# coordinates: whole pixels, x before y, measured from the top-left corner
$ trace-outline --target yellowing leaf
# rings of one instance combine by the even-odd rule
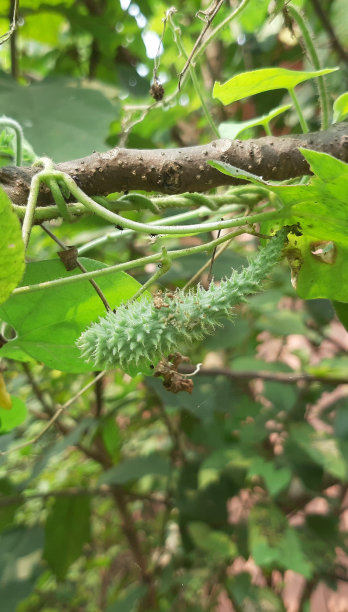
[[[12,408],[12,399],[6,388],[5,382],[1,373],[0,374],[0,407],[9,410]]]

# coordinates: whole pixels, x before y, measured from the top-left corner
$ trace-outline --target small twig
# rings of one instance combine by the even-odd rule
[[[329,36],[331,45],[336,52],[340,58],[346,65],[348,69],[348,55],[345,50],[342,46],[328,18],[327,13],[323,9],[320,3],[320,0],[310,0],[313,7],[324,28]]]
[[[11,37],[15,30],[17,26],[17,16],[18,12],[19,0],[14,0],[13,2],[13,6],[12,19],[9,31],[5,34],[1,36],[0,37],[0,45],[1,45],[5,42]]]
[[[196,375],[209,376],[224,376],[233,380],[244,380],[259,379],[283,383],[284,384],[296,384],[299,382],[309,383],[316,382],[320,382],[324,384],[336,386],[343,384],[347,384],[347,378],[332,377],[328,377],[303,373],[289,373],[289,374],[278,372],[256,371],[234,371],[227,368],[210,368],[202,367]],[[178,372],[192,375],[190,369],[193,366],[180,365]]]
[[[65,411],[83,394],[96,383],[97,380],[105,375],[105,371],[101,371],[92,381],[87,384],[77,393],[63,405],[58,408],[52,417],[42,430],[35,436],[32,439],[5,451],[0,451],[0,456],[5,456],[10,454],[16,451],[20,450],[38,442],[41,438],[51,427],[60,416]]]
[[[41,405],[45,413],[52,413],[52,407],[46,400],[42,391],[40,387],[37,383],[32,373],[29,364],[23,361],[22,367],[26,375],[32,389],[37,399]]]
[[[111,311],[111,307],[108,302],[105,296],[97,284],[93,279],[89,279],[90,284],[91,284],[100,298],[107,311]],[[43,224],[41,224],[42,229],[64,250],[68,250],[68,247],[58,238]],[[88,272],[86,268],[78,261],[78,258],[76,258],[76,266],[84,273]]]
[[[147,289],[170,269],[171,265],[171,260],[165,247],[162,247],[162,256],[161,260],[157,265],[157,269],[155,272],[139,289],[127,302],[127,304],[139,298]]]
[[[17,45],[17,34],[16,30],[17,18],[18,4],[18,0],[11,0],[10,11],[10,20],[13,14],[13,21],[15,25],[12,32],[12,36],[10,38],[10,46],[11,68],[11,75],[13,79],[17,80],[19,76],[18,54]]]
[[[216,246],[213,251],[210,261],[207,282],[209,286],[212,280],[212,272],[213,266],[215,259],[218,247]],[[215,237],[219,238],[221,234],[221,230],[218,230],[217,236]],[[223,220],[223,218],[220,219]]]
[[[104,391],[103,378],[101,377],[98,378],[98,372],[94,372],[95,378],[95,402],[96,400],[95,413],[96,417],[99,418],[102,414],[103,410],[104,398]]]
[[[229,247],[234,237],[245,233],[245,228],[241,230],[228,234],[232,237],[228,241],[222,244],[218,249],[214,248],[214,261]],[[183,291],[187,289],[199,279],[204,271],[210,266],[211,259],[209,259],[189,280],[184,286]]]
[[[114,488],[105,484],[95,488],[73,487],[66,489],[54,490],[47,492],[43,492],[26,495],[20,495],[2,496],[0,499],[0,507],[5,507],[22,503],[25,503],[34,499],[40,499],[45,500],[51,497],[76,497],[85,495],[92,496],[107,496],[114,493]],[[127,496],[131,499],[144,501],[156,504],[169,505],[169,500],[158,496],[138,494],[133,492],[127,492]]]
[[[205,34],[209,28],[211,24],[224,2],[224,0],[213,0],[214,6],[204,11],[200,11],[195,15],[199,17],[198,13],[204,13],[206,22],[204,27],[196,40],[191,52],[190,53],[182,70],[179,75],[178,82],[178,88],[180,91],[182,80],[192,61],[195,54]]]

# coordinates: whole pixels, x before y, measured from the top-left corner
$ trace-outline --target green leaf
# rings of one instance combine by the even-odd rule
[[[0,434],[2,434],[10,431],[24,422],[27,416],[27,409],[25,403],[21,399],[17,397],[11,396],[12,400],[12,406],[10,410],[6,409],[0,407]]]
[[[242,132],[253,127],[259,126],[263,126],[268,125],[270,121],[279,115],[290,109],[292,105],[288,104],[276,108],[266,114],[256,118],[240,122],[235,122],[231,121],[225,122],[220,123],[219,128],[219,133],[222,138],[226,138],[233,139],[237,138]]]
[[[338,442],[334,437],[323,431],[316,431],[306,423],[292,424],[290,430],[290,434],[292,441],[302,449],[313,461],[321,466],[326,472],[339,479],[345,480],[347,472],[347,466],[339,448]]]
[[[348,329],[348,304],[336,301],[333,301],[333,305],[336,313],[340,321],[347,331]]]
[[[22,277],[24,270],[24,245],[22,239],[19,221],[15,213],[13,212],[11,202],[5,192],[0,187],[0,225],[1,229],[0,236],[0,303],[4,302],[18,284]]]
[[[241,14],[238,19],[238,22],[241,26],[243,30],[250,33],[254,33],[267,19],[268,15],[268,10],[269,0],[252,0],[251,2],[249,1],[247,5],[243,10]]]
[[[168,477],[170,472],[170,464],[169,459],[158,453],[152,453],[151,455],[139,456],[126,459],[117,465],[104,472],[98,482],[99,485],[104,484],[121,484],[136,480],[148,475]]]
[[[199,480],[199,488],[204,488],[216,481],[219,480],[221,472],[227,468],[242,468],[246,469],[251,466],[252,459],[246,456],[241,448],[232,448],[228,447],[214,452],[205,459],[202,463],[199,473],[198,482]]]
[[[306,558],[302,550],[298,533],[293,528],[288,525],[286,518],[277,507],[270,504],[264,505],[260,504],[253,507],[249,516],[249,542],[251,554],[256,564],[262,567],[269,568],[277,567],[298,572],[308,578],[310,577],[312,572],[311,565]]]
[[[107,607],[106,612],[134,612],[138,609],[137,605],[144,596],[147,590],[145,585],[140,584],[140,585],[131,586],[126,592],[123,596],[118,597],[116,602],[112,603]]]
[[[17,337],[9,342],[0,349],[0,356],[12,356],[13,347],[22,351],[51,368],[76,373],[90,371],[92,367],[84,362],[75,344],[76,340],[89,324],[105,314],[105,307],[89,281],[80,281],[75,284],[41,290],[33,293],[13,295],[0,308],[0,317],[15,329]],[[113,308],[134,295],[141,285],[124,272],[115,272],[99,279],[97,283]],[[79,274],[79,269],[67,272],[63,264],[57,260],[29,263],[21,284],[28,285]],[[95,260],[79,258],[88,271],[106,268],[105,264]]]
[[[120,429],[116,422],[114,417],[110,417],[103,423],[102,430],[102,437],[105,447],[108,452],[110,456],[114,461],[118,459],[121,446],[121,438]]]
[[[235,602],[239,605],[241,610],[253,612],[285,612],[285,609],[281,599],[269,588],[262,588],[257,585],[252,584],[252,577],[246,572],[242,572],[232,577],[228,576],[225,584],[234,602]]]
[[[74,497],[62,497],[56,498],[47,518],[45,528],[45,542],[43,558],[46,560],[51,570],[60,581],[64,579],[70,566],[81,554],[84,546],[90,539],[90,498],[87,496],[76,496]]]
[[[227,534],[221,531],[213,530],[205,523],[197,521],[189,524],[188,529],[190,535],[196,547],[208,554],[208,558],[214,562],[223,562],[232,559],[237,556],[237,548],[235,544]]]
[[[339,68],[325,69],[314,71],[295,71],[282,68],[265,68],[248,72],[237,75],[222,85],[218,82],[215,82],[213,90],[213,97],[218,99],[225,105],[230,104],[243,98],[248,97],[263,92],[278,89],[285,89],[292,90],[301,82],[336,71]]]
[[[298,294],[303,299],[326,298],[348,303],[348,268],[346,264],[348,257],[348,220],[346,212],[346,192],[348,180],[348,164],[325,153],[300,148],[300,151],[309,164],[314,175],[308,185],[278,185],[267,182],[248,172],[221,162],[211,161],[207,163],[228,175],[244,179],[265,187],[278,196],[284,207],[280,212],[279,224],[299,225],[300,234],[289,234],[288,257],[293,273],[292,280]],[[272,222],[269,229],[277,229],[277,222]]]
[[[10,526],[13,522],[16,512],[21,505],[20,501],[16,503],[12,503],[7,506],[0,507],[0,533]],[[9,479],[3,476],[0,480],[0,491],[1,499],[4,500],[8,497],[15,496],[17,492],[15,487]]]
[[[278,468],[273,462],[264,460],[262,457],[256,457],[253,460],[248,472],[248,476],[253,476],[257,475],[262,477],[271,497],[275,497],[290,484],[291,476],[291,471],[288,467]]]
[[[279,196],[286,206],[290,207],[294,220],[299,221],[303,232],[313,239],[327,241],[332,240],[348,247],[348,221],[346,213],[346,189],[348,177],[348,164],[326,153],[300,148],[301,153],[309,164],[314,175],[307,186],[272,186],[272,190]]]
[[[41,12],[35,11],[33,15],[26,15],[21,28],[21,37],[24,39],[30,39],[48,45],[55,47],[59,47],[59,38],[60,32],[64,26],[65,21],[63,16],[53,12]]]
[[[348,92],[346,92],[338,97],[335,101],[333,105],[333,123],[337,123],[343,121],[348,115]]]
[[[308,329],[305,324],[303,318],[303,314],[301,313],[283,309],[284,310],[275,311],[260,316],[256,323],[255,328],[260,331],[267,331],[275,335],[282,336],[291,334],[308,335]]]
[[[313,374],[315,376],[320,376],[328,378],[343,378],[347,377],[348,373],[348,357],[344,355],[342,355],[335,357],[331,358],[323,359],[317,364],[307,366],[306,370],[309,374]]]
[[[0,86],[2,95],[1,104],[1,112],[17,120],[25,128],[25,135],[38,155],[46,155],[53,158],[57,162],[89,155],[95,149],[103,152],[107,149],[104,138],[107,134],[110,122],[116,118],[118,113],[118,107],[114,105],[99,91],[84,86],[75,79],[59,78],[52,78],[25,86],[20,85],[12,79],[1,77]]]
[[[20,525],[22,526],[13,527],[3,532],[0,537],[0,548],[1,552],[0,561],[1,591],[2,602],[6,602],[6,612],[13,612],[19,610],[20,605],[32,591],[37,580],[38,572],[42,573],[42,568],[39,569],[40,552],[42,548],[43,540],[43,529],[38,525],[31,527],[27,525]]]

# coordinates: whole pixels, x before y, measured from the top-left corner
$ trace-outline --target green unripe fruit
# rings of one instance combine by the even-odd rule
[[[139,372],[147,373],[151,372],[150,366],[155,366],[160,359],[178,350],[185,343],[200,339],[213,332],[216,326],[221,325],[221,318],[233,318],[233,306],[245,301],[247,296],[259,290],[262,282],[280,258],[286,234],[285,230],[281,230],[254,258],[250,264],[239,273],[234,272],[230,278],[221,281],[219,285],[212,283],[207,291],[201,287],[188,292],[178,290],[174,293],[166,293],[153,301],[146,298],[118,306],[116,313],[110,312],[83,332],[77,342],[84,358],[95,366],[107,369],[118,367],[133,375]]]

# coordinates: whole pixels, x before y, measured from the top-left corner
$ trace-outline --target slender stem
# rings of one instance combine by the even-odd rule
[[[208,108],[203,95],[202,90],[199,84],[196,73],[192,64],[190,64],[189,69],[190,74],[194,88],[197,94],[200,99],[203,111],[210,126],[213,133],[216,138],[220,138],[219,132],[214,122],[211,114]]]
[[[310,0],[311,3],[320,20],[329,37],[332,48],[334,49],[340,58],[346,65],[346,70],[348,67],[348,54],[342,46],[332,26],[328,15],[328,11],[324,10],[321,5],[320,0]]]
[[[16,139],[16,153],[15,160],[16,166],[22,166],[23,137],[23,131],[21,125],[16,121],[10,118],[6,117],[0,117],[0,127],[7,127],[13,129],[15,133]]]
[[[79,253],[80,255],[93,248],[120,237],[124,238],[125,237],[134,234],[134,230],[127,229],[125,230],[119,230],[108,233],[85,244],[79,248]],[[161,224],[164,220],[169,225],[197,217],[205,216],[212,211],[205,206],[204,206],[197,209],[162,219],[158,219],[150,223],[151,227]],[[222,207],[219,211],[218,219],[223,214],[234,212],[242,206],[240,205],[228,205]]]
[[[235,19],[246,6],[250,0],[242,0],[239,6],[220,23],[214,29],[207,37],[204,42],[197,50],[194,56],[195,60],[204,53],[207,47],[232,20]],[[182,77],[181,83],[181,88],[184,81],[187,74]]]
[[[70,214],[68,210],[67,203],[66,203],[58,185],[57,181],[53,179],[48,179],[48,185],[51,191],[56,204],[59,211],[60,216],[62,217],[64,221],[70,222],[71,220]]]
[[[313,35],[308,25],[300,13],[292,6],[288,6],[286,10],[291,17],[297,24],[301,32],[305,46],[307,50],[314,68],[317,70],[321,69],[320,61],[315,47],[313,43]],[[330,108],[327,90],[325,84],[325,77],[320,75],[317,79],[319,93],[321,112],[321,129],[324,130],[328,128],[330,121]]]
[[[208,214],[212,210],[216,210],[224,204],[235,204],[236,210],[245,204],[249,207],[254,205],[258,202],[260,198],[267,194],[267,189],[254,185],[247,186],[237,186],[224,194],[215,194],[208,197],[199,193],[190,193],[172,196],[155,196],[153,199],[154,204],[161,208],[186,208],[189,206],[200,204],[208,208]],[[58,207],[54,205],[42,206],[36,208],[34,218],[35,222],[47,221],[52,219],[56,219],[60,217]],[[123,201],[93,198],[99,203],[107,208],[120,210],[141,210],[140,206]],[[87,211],[82,204],[77,202],[68,204],[69,213],[74,216],[80,216]],[[14,210],[19,218],[23,219],[25,215],[26,206],[12,204]]]
[[[104,294],[92,277],[89,281],[100,298],[106,310],[110,312],[111,308]],[[64,250],[68,250],[68,247],[62,242],[43,224],[41,226],[44,231]],[[83,273],[87,273],[87,269],[81,264],[76,255],[76,265]]]
[[[194,69],[194,65],[191,57],[191,61],[188,65],[190,74],[194,88],[201,102],[202,108],[209,124],[215,137],[220,138],[218,130],[214,123],[213,119],[209,110],[207,106],[200,86]],[[173,12],[168,11],[168,19],[173,33],[174,39],[177,45],[179,51],[186,59],[188,62],[188,57],[181,40],[181,31],[179,27],[175,24],[173,17]]]
[[[132,297],[127,303],[127,304],[139,298],[147,289],[170,269],[171,265],[171,259],[168,255],[167,251],[164,246],[162,249],[162,258],[158,265],[157,269],[153,275],[146,281]]]
[[[272,136],[272,133],[270,127],[269,122],[266,122],[262,124],[264,128],[266,135],[271,136]]]
[[[103,276],[110,274],[116,271],[131,269],[145,266],[146,264],[160,261],[162,257],[162,253],[158,253],[140,258],[134,261],[130,261],[114,265],[109,267],[79,275],[66,277],[31,285],[19,287],[14,290],[12,294],[26,294],[41,290],[70,284]],[[205,244],[180,250],[168,251],[168,255],[173,259],[186,256],[200,252],[208,251],[221,244],[232,237],[229,233],[224,236]],[[279,214],[269,213],[269,219],[274,218],[280,219]],[[248,230],[240,230],[240,234]]]
[[[10,28],[6,34],[0,36],[0,45],[1,45],[5,42],[11,37],[17,26],[17,24],[18,4],[19,0],[14,0],[14,2],[12,2],[11,8],[13,9],[12,18]],[[11,19],[11,14],[10,17]]]
[[[207,268],[211,266],[212,260],[212,256],[187,282],[182,289],[184,290],[188,289],[192,285],[199,279],[202,274]],[[230,246],[230,241],[228,241],[219,247],[221,248],[215,247],[213,254],[214,254],[214,261]],[[244,230],[240,230],[229,234],[231,240],[238,235],[245,232]]]
[[[40,432],[35,436],[31,439],[6,451],[0,451],[0,456],[5,456],[11,453],[36,443],[51,427],[60,416],[66,410],[84,393],[95,384],[96,380],[104,376],[106,371],[101,371],[103,372],[98,373],[97,377],[87,384],[77,393],[71,398],[63,405],[59,407],[48,422]]]
[[[279,217],[279,212],[268,212],[237,218],[225,221],[220,221],[212,223],[204,223],[184,226],[154,225],[136,222],[121,216],[111,211],[106,209],[84,193],[70,176],[60,171],[50,171],[50,177],[64,181],[73,196],[84,205],[88,209],[113,224],[120,225],[125,228],[129,228],[141,233],[181,235],[194,234],[228,228],[241,226],[247,223],[251,224],[263,221],[267,219]]]
[[[38,173],[32,178],[30,190],[24,218],[22,228],[22,237],[25,248],[27,248],[29,242],[31,230],[33,223],[34,216],[37,200],[39,193],[41,178],[41,173]]]
[[[201,42],[215,17],[223,4],[225,0],[218,0],[215,4],[211,10],[209,6],[207,10],[199,11],[196,14],[196,18],[200,12],[201,13],[204,14],[206,23],[201,31],[194,44],[193,48],[191,52],[187,58],[185,65],[181,72],[179,76],[178,85],[179,90],[180,88],[182,79],[187,69],[191,63],[198,47],[200,46]]]
[[[11,69],[11,75],[13,79],[17,80],[19,76],[18,50],[17,47],[17,35],[16,28],[14,28],[12,34],[10,38],[10,47]],[[13,14],[13,19],[15,23],[17,22],[18,4],[18,0],[11,0],[10,9],[9,19],[10,19]]]
[[[303,133],[308,133],[309,129],[306,121],[304,117],[299,103],[296,95],[294,91],[294,89],[288,89],[289,93],[296,110],[299,118],[300,123]]]

